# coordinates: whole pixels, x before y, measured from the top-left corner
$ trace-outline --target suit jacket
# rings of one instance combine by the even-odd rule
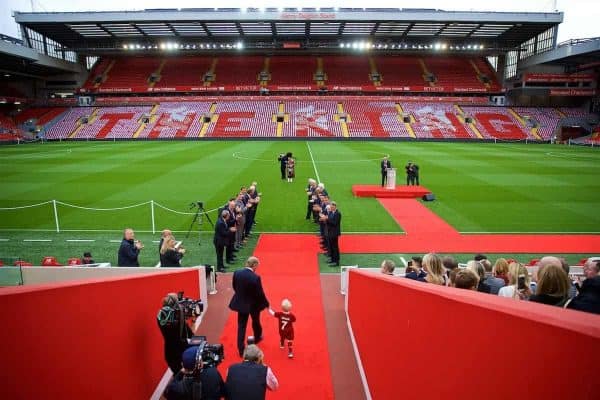
[[[327,222],[327,232],[328,236],[336,237],[334,236],[340,236],[341,232],[341,213],[337,208],[335,212],[329,212]]]
[[[388,159],[387,163],[387,167],[384,166],[384,162],[382,159],[381,164],[381,171],[382,173],[386,173],[386,170],[393,167],[390,161]]]
[[[118,265],[122,267],[139,267],[140,265],[138,259],[138,257],[140,250],[136,248],[133,240],[129,240],[123,239],[120,246],[118,253]]]
[[[221,245],[226,246],[229,240],[229,232],[227,223],[221,216],[215,225],[215,232],[213,242],[217,245]]]
[[[230,302],[229,307],[231,310],[242,313],[249,313],[258,312],[270,306],[266,297],[262,286],[261,279],[255,272],[248,268],[244,268],[234,272],[232,283],[233,288],[235,292]]]

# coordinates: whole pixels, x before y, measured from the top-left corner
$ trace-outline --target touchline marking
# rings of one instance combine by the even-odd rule
[[[307,145],[312,162],[316,178],[317,178],[317,182],[321,182],[316,166],[312,152],[308,141],[306,141],[306,145]]]
[[[0,238],[0,242],[6,242],[10,240],[11,239]]]
[[[52,239],[25,239],[22,241],[27,242],[52,242]]]
[[[93,239],[67,239],[66,242],[95,242],[95,240]]]
[[[119,243],[122,241],[120,240],[109,240],[110,243]]]

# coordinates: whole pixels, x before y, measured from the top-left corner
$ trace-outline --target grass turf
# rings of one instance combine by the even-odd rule
[[[57,211],[62,239],[97,238],[97,245],[86,246],[99,260],[105,253],[108,261],[114,261],[117,243],[108,244],[108,238],[118,240],[123,227],[132,227],[141,235],[152,231],[151,200],[156,202],[154,209],[154,227],[157,232],[165,228],[186,232],[194,215],[188,204],[202,200],[212,219],[216,219],[216,210],[243,185],[257,180],[262,197],[256,230],[262,232],[315,232],[315,226],[304,219],[306,203],[304,192],[307,178],[319,176],[343,213],[342,232],[403,232],[375,199],[353,198],[350,188],[353,183],[379,183],[379,159],[388,153],[395,167],[399,167],[399,183],[403,178],[402,167],[408,159],[420,164],[421,184],[433,191],[439,200],[426,205],[461,232],[552,232],[556,233],[599,232],[600,214],[596,211],[600,200],[600,154],[597,149],[564,146],[484,143],[364,142],[242,141],[162,142],[91,142],[51,143],[0,147],[0,166],[3,176],[0,186],[0,207],[24,206],[55,199],[79,207],[110,209],[145,203],[139,206],[117,210],[89,210],[58,204]],[[0,240],[0,256],[20,255],[35,260],[51,251],[62,259],[81,253],[82,245],[57,239],[52,242],[23,242],[24,238],[34,239],[53,238],[56,230],[53,205],[49,204],[17,210],[0,210]],[[292,151],[297,159],[297,177],[294,183],[282,182],[276,157],[278,153]],[[206,255],[188,259],[201,263],[214,258],[210,234],[206,233]],[[212,231],[206,220],[201,229]],[[157,240],[157,233],[142,240]],[[153,265],[155,258],[142,261]]]

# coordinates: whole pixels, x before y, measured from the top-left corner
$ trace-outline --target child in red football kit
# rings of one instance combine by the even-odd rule
[[[292,307],[291,303],[288,299],[284,299],[281,306],[283,311],[281,312],[276,312],[269,308],[269,313],[273,316],[278,319],[278,324],[280,339],[280,348],[284,348],[286,339],[287,340],[288,350],[288,357],[293,359],[293,353],[292,349],[294,337],[294,333],[293,324],[296,320],[296,318],[290,311]]]

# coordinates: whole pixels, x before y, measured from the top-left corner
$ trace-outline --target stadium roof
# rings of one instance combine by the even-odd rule
[[[561,65],[569,68],[573,71],[597,68],[600,66],[600,37],[595,38],[575,39],[560,43],[554,50],[533,56],[524,60],[519,64],[519,68],[525,68],[540,64],[546,64]]]
[[[14,13],[15,20],[22,26],[37,32],[71,49],[84,51],[90,54],[112,48],[118,48],[133,41],[140,43],[155,44],[165,40],[175,40],[181,43],[190,43],[198,41],[228,42],[242,40],[245,48],[277,48],[283,41],[299,41],[306,47],[332,46],[346,40],[362,39],[382,42],[391,41],[406,43],[431,43],[438,40],[449,44],[480,43],[500,51],[511,49],[562,22],[563,14],[559,12],[548,13],[498,12],[460,12],[424,9],[283,8],[218,9],[202,8],[198,9],[158,9],[130,12],[112,12]]]

